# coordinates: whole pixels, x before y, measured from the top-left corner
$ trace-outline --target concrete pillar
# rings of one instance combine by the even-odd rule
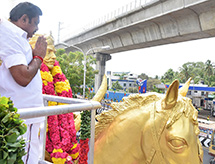
[[[111,58],[110,54],[108,54],[96,53],[96,69],[99,70],[98,74],[95,75],[95,93],[97,92],[99,87],[101,84],[103,77],[103,76],[105,73],[106,60],[107,61],[111,59]],[[94,162],[94,145],[95,129],[95,121],[91,121],[91,132],[90,145],[90,149],[88,155],[89,159],[88,157],[88,162],[89,164],[93,164]],[[95,120],[95,110],[91,110],[91,120]]]
[[[101,84],[103,77],[104,73],[105,75],[105,71],[106,61],[107,61],[111,59],[111,55],[110,54],[96,53],[96,70],[100,71],[98,72],[99,73],[95,75],[95,92],[97,92]]]

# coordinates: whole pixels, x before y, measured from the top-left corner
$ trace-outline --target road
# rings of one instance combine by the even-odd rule
[[[209,164],[210,161],[213,157],[208,154],[208,148],[204,147],[203,148],[204,153],[203,160],[203,164]]]
[[[201,110],[200,112],[199,110],[198,117],[198,118],[207,119],[208,115],[209,116],[211,121],[215,121],[215,117],[214,117],[210,115],[210,111],[208,110]],[[209,164],[210,160],[212,159],[210,158],[214,158],[212,156],[208,155],[208,148],[207,147],[203,147],[204,154],[203,159],[203,164]]]

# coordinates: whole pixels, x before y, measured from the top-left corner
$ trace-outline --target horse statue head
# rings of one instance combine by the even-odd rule
[[[133,94],[128,97],[125,97],[121,103],[111,103],[112,110],[106,111],[97,116],[98,121],[95,128],[95,136],[94,163],[97,164],[163,164],[201,164],[203,161],[203,151],[198,138],[199,131],[197,118],[198,114],[191,101],[189,98],[185,97],[190,83],[191,77],[183,87],[179,89],[179,81],[175,80],[168,89],[166,95],[157,93]]]

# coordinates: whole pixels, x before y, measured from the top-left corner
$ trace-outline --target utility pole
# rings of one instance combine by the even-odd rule
[[[59,22],[58,25],[58,36],[57,43],[60,43],[60,31],[64,28],[61,28],[61,24],[63,24],[63,22]]]

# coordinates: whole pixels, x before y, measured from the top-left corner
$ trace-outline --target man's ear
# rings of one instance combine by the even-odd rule
[[[20,19],[21,23],[24,24],[25,24],[29,22],[29,18],[28,17],[25,13]]]

